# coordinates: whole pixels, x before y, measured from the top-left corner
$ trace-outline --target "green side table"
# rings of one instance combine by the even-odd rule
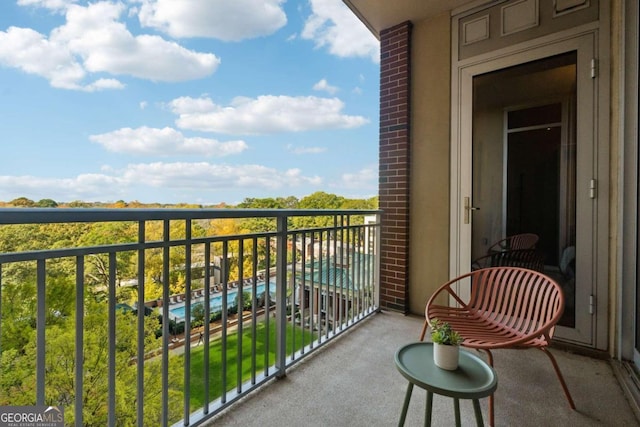
[[[396,366],[400,372],[409,382],[400,419],[399,426],[403,426],[405,421],[410,400],[414,385],[421,387],[427,391],[425,418],[425,426],[431,426],[433,393],[454,398],[455,423],[457,427],[461,425],[459,399],[472,399],[477,425],[483,426],[482,412],[480,408],[479,399],[489,396],[497,389],[497,377],[493,368],[480,358],[464,350],[460,350],[459,366],[457,370],[451,371],[445,370],[436,366],[433,359],[433,344],[429,342],[418,342],[405,345],[396,352],[395,359]]]

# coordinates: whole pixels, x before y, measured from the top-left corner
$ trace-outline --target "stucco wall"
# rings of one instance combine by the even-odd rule
[[[426,302],[437,287],[448,279],[449,263],[449,205],[450,151],[451,39],[451,23],[449,14],[443,14],[431,19],[413,23],[412,46],[412,104],[410,201],[410,234],[409,291],[410,299],[409,308],[412,313],[423,314]]]

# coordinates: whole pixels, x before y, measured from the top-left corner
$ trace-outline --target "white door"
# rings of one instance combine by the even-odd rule
[[[451,275],[455,276],[471,270],[473,260],[483,256],[492,243],[513,234],[534,233],[540,237],[537,247],[544,260],[545,271],[562,285],[566,300],[565,314],[555,337],[581,345],[595,346],[597,317],[606,325],[606,313],[595,313],[594,304],[597,293],[597,261],[598,204],[596,90],[597,78],[594,63],[594,34],[588,34],[510,54],[459,65],[454,71],[454,88],[458,101],[453,107],[452,190]]]

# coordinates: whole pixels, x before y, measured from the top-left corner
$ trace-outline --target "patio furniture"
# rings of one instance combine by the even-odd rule
[[[556,325],[560,318],[564,309],[564,296],[558,283],[540,272],[516,267],[492,267],[469,272],[449,281],[440,287],[428,300],[425,311],[426,319],[420,337],[423,340],[432,319],[446,321],[464,337],[463,346],[487,352],[489,365],[494,366],[491,350],[500,349],[517,349],[538,348],[548,355],[571,408],[575,409],[574,403],[554,356],[548,350]],[[470,294],[467,300],[457,293],[459,285],[470,283]],[[489,402],[489,412],[490,424],[494,426],[494,399],[491,395]],[[454,301],[454,306],[440,305],[446,298]]]
[[[538,234],[530,233],[522,233],[509,236],[496,242],[490,246],[487,250],[488,255],[494,252],[498,252],[507,250],[530,249],[535,248],[539,238]]]
[[[522,249],[506,250],[492,253],[478,258],[473,261],[472,269],[476,270],[482,268],[504,266],[525,268],[535,270],[540,272],[544,272],[545,258],[541,252],[535,249]]]
[[[435,366],[433,355],[433,344],[429,342],[408,343],[396,352],[395,359],[396,367],[409,382],[407,389],[400,419],[399,426],[404,426],[414,384],[427,391],[425,418],[425,425],[431,425],[433,393],[445,396],[452,397],[454,402],[455,426],[461,426],[459,399],[472,399],[477,426],[482,426],[483,422],[479,399],[492,395],[497,387],[497,378],[492,367],[478,357],[466,351],[461,351],[458,369],[449,371]]]

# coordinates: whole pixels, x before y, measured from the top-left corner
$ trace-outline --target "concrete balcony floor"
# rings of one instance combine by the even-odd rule
[[[422,318],[387,312],[383,312],[370,318],[289,370],[286,378],[276,380],[248,396],[210,421],[207,425],[224,426],[364,426],[397,426],[406,389],[408,383],[397,370],[394,363],[394,354],[401,345],[417,340],[422,326]],[[494,352],[495,365],[498,378],[498,387],[495,394],[496,426],[636,426],[640,423],[615,376],[610,362],[553,349],[577,408],[576,412],[570,409],[549,360],[542,352],[535,350],[503,350]],[[432,426],[454,426],[452,399],[434,395]],[[426,392],[415,386],[406,422],[407,426],[423,425]],[[461,404],[462,426],[476,425],[471,401],[463,400]],[[481,399],[484,421],[488,425],[487,399]]]

